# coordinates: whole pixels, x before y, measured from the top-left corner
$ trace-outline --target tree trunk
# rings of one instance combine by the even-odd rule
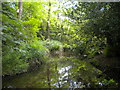
[[[19,0],[18,5],[18,18],[21,19],[22,15],[22,0]]]
[[[49,8],[48,13],[47,26],[46,30],[47,32],[47,38],[50,39],[50,16],[51,12],[50,14],[51,10],[51,4],[50,0],[49,1]]]

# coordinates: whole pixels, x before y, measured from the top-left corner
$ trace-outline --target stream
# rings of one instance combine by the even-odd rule
[[[52,57],[48,62],[40,67],[36,70],[29,72],[13,76],[9,77],[3,78],[3,88],[74,88],[72,89],[77,88],[92,87],[90,86],[94,83],[97,83],[95,84],[101,86],[104,84],[100,81],[104,78],[97,78],[97,77],[101,72],[101,71],[97,69],[87,62],[85,61],[80,60],[75,57],[62,57],[60,58],[56,57]]]

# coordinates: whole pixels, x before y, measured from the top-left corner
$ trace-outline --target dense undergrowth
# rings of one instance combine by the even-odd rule
[[[105,55],[105,57],[118,57],[119,60],[120,52],[120,36],[119,38],[120,32],[120,26],[119,28],[120,23],[119,18],[120,20],[120,8],[120,4],[118,3],[93,3],[83,2],[85,3],[77,2],[66,2],[58,1],[60,2],[51,1],[47,2],[43,0],[42,2],[3,2],[2,5],[2,33],[1,31],[2,39],[2,63],[3,69],[2,67],[3,74],[1,75],[13,75],[33,70],[45,63],[48,62],[49,58],[55,56],[59,57],[66,56],[70,57],[71,55],[76,57],[78,58],[78,62],[77,63],[79,68],[81,66],[79,60],[83,60],[87,61],[94,60],[95,57],[101,55]],[[108,58],[105,63],[109,62]],[[97,62],[100,59],[96,59]],[[109,82],[105,81],[109,84]],[[22,7],[23,9],[20,8]]]
[[[35,41],[30,43],[22,43],[19,47],[19,49],[11,50],[8,52],[4,52],[6,53],[3,57],[3,75],[9,75],[19,73],[25,72],[30,68],[28,67],[32,67],[34,69],[33,65],[34,66],[36,66],[41,64],[41,62],[45,62],[46,58],[48,58],[49,57],[51,52],[54,52],[55,54],[55,51],[59,51],[58,52],[62,50],[62,44],[58,41],[53,40],[51,41],[43,41],[37,40],[39,41]],[[60,53],[56,53],[56,55],[58,54]],[[14,59],[14,64],[13,62]]]

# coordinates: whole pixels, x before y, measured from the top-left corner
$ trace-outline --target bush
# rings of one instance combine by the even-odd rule
[[[22,49],[23,53],[23,57],[27,57],[27,60],[30,64],[30,62],[37,62],[35,61],[36,59],[38,63],[44,60],[45,59],[45,55],[49,54],[49,50],[44,46],[45,43],[41,41],[36,41],[32,42],[28,44],[29,43],[23,44]],[[28,59],[29,59],[29,60],[28,61]],[[34,61],[32,61],[32,60],[33,60]]]
[[[10,46],[8,47],[9,46],[4,46],[3,51],[4,49],[3,54],[3,75],[13,75],[13,74],[25,72],[31,68],[32,69],[33,69],[39,66],[40,64],[41,66],[42,61],[43,63],[45,59],[46,61],[46,58],[49,54],[49,49],[52,53],[52,51],[61,51],[62,49],[62,43],[58,41],[53,40],[49,41],[43,41],[37,40],[29,43],[21,42],[22,43],[18,46],[9,48],[11,47]]]
[[[15,48],[11,47],[12,48],[5,46],[7,47],[2,48],[4,49],[3,54],[3,75],[9,75],[13,74],[11,75],[18,73],[26,72],[29,68],[30,67],[37,63],[37,65],[44,60],[45,60],[45,56],[49,53],[48,49],[44,46],[43,47],[44,43],[45,42],[39,41],[33,41],[35,42],[27,43],[23,42],[19,47],[13,47]]]
[[[63,47],[62,48],[62,43],[58,41],[54,40],[48,41],[49,40],[44,41],[46,42],[46,46],[51,52],[54,51],[58,51],[56,50],[61,51]]]
[[[34,58],[36,58],[40,59],[44,58],[44,55],[48,54],[49,51],[48,50],[44,45],[43,47],[43,43],[39,41],[36,41],[32,43],[31,42],[29,50],[32,55],[30,55]]]
[[[2,59],[3,62],[2,63],[3,69],[2,67],[3,73],[2,71],[3,75],[11,75],[12,73],[12,75],[17,73],[26,72],[28,68],[28,66],[29,66],[27,62],[26,63],[24,58],[21,58],[22,54],[22,53],[17,50],[10,48],[12,49],[8,49],[10,50],[6,52],[3,56],[3,61]]]

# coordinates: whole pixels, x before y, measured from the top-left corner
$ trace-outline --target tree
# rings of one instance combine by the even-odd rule
[[[18,18],[21,19],[22,15],[22,0],[19,0],[18,5]]]
[[[51,4],[50,0],[49,1],[49,6],[47,7],[49,7],[48,11],[48,15],[47,24],[47,29],[46,27],[47,33],[47,38],[50,39],[50,20],[51,8]]]
[[[17,17],[17,6],[16,8],[17,3],[13,3],[5,2],[3,3],[2,4],[3,9],[2,14],[2,26],[3,24],[2,29],[3,27],[2,34],[2,55],[3,55],[2,59],[3,63],[2,62],[3,68],[3,75],[9,75],[18,73],[23,72],[25,72],[27,70],[28,66],[27,62],[24,61],[27,59],[20,58],[23,56],[21,52],[20,51],[20,44],[21,46],[24,40],[24,36],[22,26],[22,22]]]
[[[76,24],[78,25],[82,25],[81,29],[84,30],[85,33],[93,36],[97,36],[98,38],[102,38],[102,39],[106,38],[107,40],[107,51],[109,55],[107,56],[119,56],[120,54],[119,49],[120,43],[119,45],[120,37],[119,39],[120,32],[119,30],[120,26],[119,28],[120,21],[118,21],[120,17],[119,12],[120,8],[119,7],[119,3],[96,3],[98,2],[92,3],[85,2],[83,3],[80,2],[74,6],[71,11],[69,9],[69,17],[77,22]]]

